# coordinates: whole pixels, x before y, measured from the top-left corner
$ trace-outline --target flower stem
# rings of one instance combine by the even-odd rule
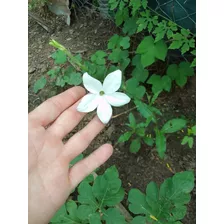
[[[119,114],[112,116],[112,118],[116,118],[129,112],[137,108],[137,106],[136,106],[132,108]]]

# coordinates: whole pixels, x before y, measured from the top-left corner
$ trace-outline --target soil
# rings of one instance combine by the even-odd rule
[[[88,154],[101,145],[108,142],[114,144],[114,151],[113,155],[106,164],[102,166],[98,173],[100,173],[112,165],[116,165],[126,193],[132,188],[137,188],[144,192],[147,185],[151,180],[161,185],[165,178],[172,176],[176,172],[196,169],[196,154],[195,143],[192,149],[180,144],[183,134],[182,132],[168,136],[166,158],[163,160],[159,159],[155,150],[144,144],[137,154],[129,153],[129,144],[115,144],[121,133],[125,132],[126,128],[124,124],[127,116],[123,115],[111,120],[111,121],[98,137],[93,141],[85,153]],[[65,23],[63,19],[57,17],[55,25],[56,29],[51,35],[30,17],[29,22],[29,70],[28,91],[29,97],[28,110],[31,111],[46,99],[63,91],[64,89],[59,89],[49,84],[36,95],[33,91],[33,85],[38,78],[46,73],[51,67],[51,61],[49,57],[52,53],[54,49],[48,44],[51,38],[55,39],[65,46],[73,53],[81,52],[82,56],[86,57],[97,50],[101,50],[106,49],[107,41],[116,31],[116,28],[111,21],[106,20],[94,14],[87,17],[81,14],[69,28]],[[175,117],[184,116],[193,123],[195,122],[196,105],[195,104],[196,92],[195,77],[191,77],[184,88],[174,88],[171,93],[162,95],[157,99],[156,107],[162,111],[163,115],[160,122],[163,123],[168,120]],[[194,189],[192,193],[192,199],[189,205],[187,214],[183,221],[184,224],[192,224],[196,223],[196,194]],[[88,123],[93,115],[89,113],[80,124],[69,134],[68,138]],[[118,114],[132,107],[132,104],[124,107],[115,109],[114,114]],[[122,203],[127,208],[127,193],[125,199]],[[137,116],[139,113],[132,112]]]

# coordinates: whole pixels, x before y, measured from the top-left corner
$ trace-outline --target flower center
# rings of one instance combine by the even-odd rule
[[[100,93],[99,93],[101,96],[105,94],[104,91],[100,91]]]

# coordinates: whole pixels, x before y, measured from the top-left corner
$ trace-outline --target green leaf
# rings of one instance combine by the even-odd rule
[[[149,206],[150,206],[150,211],[149,209],[150,213],[154,216],[157,216],[160,211],[161,207],[160,209],[159,200],[159,189],[156,183],[155,182],[151,182],[147,185],[146,192],[146,200]]]
[[[66,54],[62,51],[60,50],[58,50],[52,54],[51,57],[54,59],[56,64],[64,64],[67,60]]]
[[[144,95],[146,91],[146,90],[144,86],[140,86],[138,80],[136,78],[132,78],[126,81],[126,90],[129,95],[134,98],[141,99]]]
[[[134,214],[147,214],[148,212],[149,206],[146,201],[146,196],[139,190],[134,188],[129,191],[128,198],[129,203],[130,203],[128,207],[130,211]]]
[[[182,145],[186,145],[184,144],[188,143],[188,141],[189,137],[187,136],[185,136],[182,141],[181,144]]]
[[[81,154],[79,155],[73,159],[70,163],[70,165],[73,165],[82,160],[84,156],[82,155],[84,154]]]
[[[153,146],[154,142],[154,141],[151,137],[147,137],[147,136],[143,138],[143,140],[147,145],[152,146]]]
[[[70,85],[76,85],[76,86],[81,84],[82,82],[82,75],[79,73],[73,72],[71,73],[70,73],[68,82],[66,82]]]
[[[183,45],[183,41],[181,40],[175,40],[170,44],[169,49],[181,49],[179,48]]]
[[[46,78],[43,76],[35,82],[33,89],[34,93],[36,93],[40,90],[43,89],[47,82]]]
[[[154,116],[153,115],[149,108],[149,105],[146,104],[141,102],[142,101],[136,100],[134,101],[136,106],[137,106],[137,110],[139,111],[141,115],[147,119],[150,117]]]
[[[190,129],[192,130],[192,134],[195,135],[196,135],[196,125],[195,125]]]
[[[121,37],[118,35],[116,34],[114,35],[109,39],[108,44],[108,49],[112,49],[116,48],[119,44],[120,40]]]
[[[56,67],[56,68],[50,70],[46,73],[53,79],[54,78],[60,73],[61,69],[60,67]]]
[[[137,67],[133,70],[132,75],[132,76],[136,78],[139,82],[143,82],[144,83],[148,77],[149,73],[148,74],[148,70],[141,68]]]
[[[188,140],[188,144],[189,148],[192,148],[193,146],[194,141],[193,137],[189,137]]]
[[[104,220],[106,221],[106,224],[126,224],[125,217],[122,215],[121,215],[119,210],[115,208],[110,208],[108,209],[104,212],[103,219]]]
[[[136,134],[141,137],[144,137],[145,135],[145,128],[143,127],[139,128],[136,129]]]
[[[122,58],[120,62],[120,69],[123,71],[126,69],[129,64],[131,60],[128,58]]]
[[[170,120],[164,124],[164,125],[161,130],[162,133],[173,133],[178,131],[184,128],[185,127],[187,122],[185,121],[187,120],[181,119],[172,119]]]
[[[129,118],[130,127],[135,128],[136,126],[136,120],[133,114],[134,113],[129,113],[128,120]]]
[[[104,51],[98,50],[100,51],[94,52],[96,53],[91,56],[91,61],[97,64],[98,65],[105,65],[106,61],[105,58],[107,55]]]
[[[129,140],[132,135],[132,133],[131,132],[127,132],[125,133],[119,137],[118,142],[125,142]]]
[[[56,86],[64,87],[65,83],[65,78],[67,77],[58,76],[55,83]]]
[[[167,32],[167,38],[170,39],[173,37],[173,31],[170,29],[168,29]]]
[[[194,60],[192,62],[190,67],[195,67],[196,65],[196,58],[194,58]]]
[[[155,58],[154,53],[153,51],[149,51],[145,53],[141,56],[141,61],[142,65],[144,68],[151,65],[155,62]]]
[[[155,45],[155,56],[156,58],[161,60],[164,61],[165,61],[166,55],[167,55],[167,51],[168,51],[166,43],[162,40],[158,41]]]
[[[130,37],[126,36],[128,37],[123,37],[120,42],[120,46],[124,48],[122,49],[128,49],[130,46]]]
[[[183,29],[181,29],[181,34],[186,37],[188,37],[190,33],[190,31],[186,29],[181,28]]]
[[[138,8],[140,8],[142,3],[141,4],[141,0],[130,0],[129,6],[132,6],[132,15],[135,15],[136,11],[140,9]]]
[[[165,90],[169,92],[170,92],[171,87],[172,83],[172,81],[169,76],[164,76],[162,77],[163,89]]]
[[[118,5],[119,1],[113,0],[109,0],[110,10],[114,10]]]
[[[167,75],[173,80],[175,80],[179,75],[178,65],[174,64],[173,64],[169,65],[169,66],[167,70]]]
[[[136,53],[141,54],[145,53],[149,51],[149,48],[153,48],[154,44],[154,40],[152,36],[148,36],[144,38],[138,46],[137,51],[136,49]]]
[[[115,63],[119,62],[121,55],[122,50],[118,48],[114,49],[113,49],[112,53],[109,55],[108,59]]]
[[[183,219],[185,217],[187,210],[186,206],[177,206],[179,207],[175,207],[172,211],[172,216],[171,214],[169,218],[167,219],[172,222],[173,221],[174,223],[174,221]]]
[[[194,74],[194,69],[192,68],[190,63],[188,62],[181,62],[179,65],[179,73],[184,76],[193,76]]]
[[[160,158],[163,159],[165,155],[166,149],[166,138],[164,134],[158,130],[156,130],[156,148]]]
[[[130,223],[131,224],[146,224],[146,217],[141,216],[137,216],[135,217],[134,217]]]
[[[155,74],[151,76],[147,83],[150,84],[152,84],[152,90],[154,94],[163,90],[163,85],[161,77],[159,75],[155,75]]]
[[[135,139],[131,142],[130,147],[130,152],[135,153],[137,153],[141,147],[141,145],[140,138],[136,138],[138,139]]]
[[[137,28],[137,23],[136,25],[137,19],[138,18],[132,17],[131,17],[127,19],[124,23],[123,29],[122,29],[124,33],[127,33],[128,35],[132,35],[136,32]]]
[[[184,43],[182,47],[181,48],[181,53],[183,54],[190,50],[189,44],[188,43]]]
[[[111,166],[113,167],[108,168],[103,175],[101,175],[97,176],[93,185],[93,193],[94,195],[97,199],[100,205],[100,209],[105,206],[114,206],[119,203],[123,199],[124,195],[124,191],[122,187],[121,186],[121,180],[119,179],[118,172],[115,166]]]
[[[148,21],[144,18],[139,18],[137,22],[136,23],[138,24],[137,33],[141,32],[142,30],[146,29],[147,25],[148,25]]]
[[[77,210],[77,215],[80,220],[87,220],[89,215],[90,215],[95,212],[92,208],[91,206],[87,205],[80,205]]]
[[[79,192],[78,199],[79,203],[91,206],[93,211],[95,211],[98,207],[99,206],[93,194],[93,192],[92,188],[89,183],[88,183],[84,181],[83,183],[82,181],[78,188],[78,194]]]
[[[101,221],[100,213],[92,213],[94,214],[90,214],[89,217],[89,224],[102,224]]]

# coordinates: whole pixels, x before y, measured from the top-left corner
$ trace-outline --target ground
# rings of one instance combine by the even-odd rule
[[[132,188],[138,188],[142,191],[145,191],[147,185],[151,180],[161,184],[165,178],[172,176],[173,173],[188,170],[195,170],[196,155],[195,146],[191,149],[180,144],[183,133],[174,134],[167,137],[167,155],[164,161],[159,159],[155,150],[144,144],[138,154],[130,154],[128,144],[115,144],[118,138],[126,129],[123,121],[128,117],[123,115],[112,120],[97,138],[94,140],[85,153],[89,153],[101,145],[108,142],[115,146],[113,155],[109,160],[99,171],[100,172],[115,164],[118,169],[126,193]],[[29,102],[28,109],[31,111],[46,99],[63,91],[56,88],[49,84],[42,90],[38,94],[34,94],[33,89],[34,82],[51,68],[51,61],[48,56],[53,52],[53,48],[48,44],[50,39],[54,38],[68,48],[74,53],[81,52],[82,56],[86,57],[97,50],[102,50],[106,48],[107,40],[116,32],[116,28],[112,22],[104,20],[100,16],[92,15],[85,16],[81,15],[77,18],[69,28],[61,18],[56,21],[56,30],[51,34],[47,33],[43,28],[32,19],[29,19],[29,78],[28,82],[29,92]],[[195,113],[196,109],[195,100],[195,77],[192,77],[184,88],[174,88],[171,93],[162,95],[158,98],[156,106],[164,113],[160,122],[164,122],[172,118],[184,115],[187,119],[195,121]],[[192,224],[196,223],[196,213],[195,209],[196,197],[195,188],[192,193],[192,199],[189,205],[187,214],[183,221],[184,224]],[[70,136],[87,124],[93,115],[89,113],[79,126],[74,129]],[[115,110],[114,114],[118,114],[133,106],[129,105]],[[123,205],[127,208],[127,193]],[[166,167],[168,163],[170,168]]]

